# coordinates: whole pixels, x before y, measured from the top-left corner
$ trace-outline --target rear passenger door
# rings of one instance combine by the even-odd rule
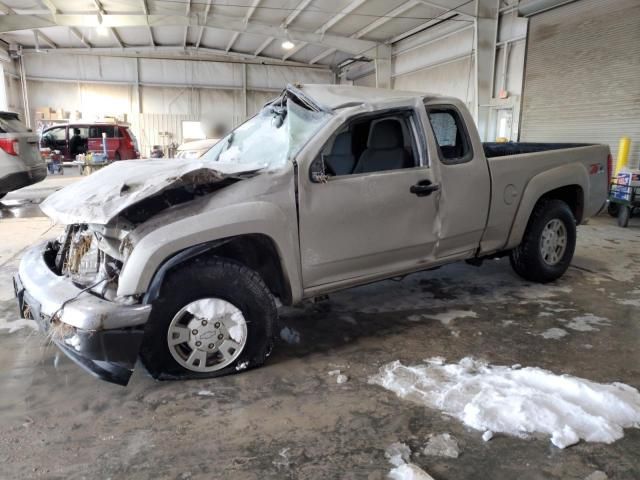
[[[490,206],[491,184],[490,174],[478,135],[475,130],[469,129],[466,125],[474,125],[474,121],[466,109],[450,104],[442,104],[435,101],[425,104],[429,125],[428,138],[434,138],[430,143],[432,162],[437,170],[441,185],[438,208],[439,232],[440,238],[435,250],[436,259],[464,256],[473,253],[478,247],[486,226]]]
[[[346,123],[330,138],[309,168],[299,172],[299,212],[301,256],[303,283],[305,289],[342,282],[350,283],[418,269],[432,260],[437,237],[436,212],[437,186],[426,157],[424,129],[417,111],[408,108],[381,114],[361,116]]]
[[[113,125],[94,125],[89,128],[89,150],[102,153],[103,149],[103,144],[102,133],[106,133],[106,142],[108,158],[110,160],[114,160],[119,144],[119,140],[117,137],[117,127]]]

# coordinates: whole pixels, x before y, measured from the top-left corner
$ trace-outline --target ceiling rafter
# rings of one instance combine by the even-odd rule
[[[86,40],[79,30],[75,27],[69,26],[68,29],[86,48],[92,48],[92,44]],[[51,0],[41,0],[44,6],[49,10],[55,21],[55,19],[59,12],[58,8],[55,6]]]
[[[189,25],[188,25],[186,26],[185,26],[183,42],[183,47],[186,48],[187,44],[188,35],[189,29]],[[186,7],[185,16],[189,17],[191,13],[191,0],[187,0]]]
[[[103,16],[108,15],[101,4],[100,0],[92,0],[99,14],[99,21],[100,23]],[[114,27],[108,27],[108,30],[112,36],[121,48],[125,46],[117,32]]]
[[[258,7],[261,1],[262,0],[253,0],[253,1],[246,14],[244,18],[245,23],[248,23]],[[231,50],[234,44],[237,40],[240,34],[239,32],[234,32],[234,33],[226,48],[227,52]]]
[[[35,29],[37,30],[33,30],[34,36],[37,43],[38,39],[40,39],[44,40],[45,44],[46,43],[53,48],[58,48],[58,45],[49,38],[49,37],[39,30]],[[37,47],[40,44],[36,43]]]
[[[212,0],[207,0],[206,7],[205,5],[204,17],[203,22],[206,23],[208,18],[208,17],[211,7]],[[200,29],[195,47],[196,47],[196,49],[200,48],[201,43],[202,39],[205,29],[205,27],[200,27]]]
[[[149,15],[150,13],[148,5],[147,0],[140,0],[143,12],[145,15]],[[155,45],[155,41],[152,28],[151,26],[148,26],[148,31],[150,39],[150,44],[153,48]]]
[[[384,16],[377,19],[351,36],[353,38],[358,38],[358,39],[379,28],[390,21],[422,3],[420,0],[409,0],[389,12]],[[321,53],[317,56],[310,60],[309,64],[314,64],[337,51],[334,47]]]
[[[333,48],[352,54],[360,54],[377,46],[376,42],[333,34],[325,33],[310,33],[303,30],[293,29],[284,29],[277,26],[251,21],[245,23],[243,18],[216,15],[208,18],[206,22],[200,22],[198,18],[191,16],[167,15],[119,14],[106,14],[98,16],[93,14],[62,14],[58,13],[51,18],[33,15],[6,15],[0,16],[0,33],[21,30],[26,30],[53,26],[90,27],[104,26],[109,28],[151,26],[155,27],[170,26],[199,26],[281,39],[302,42]]]
[[[450,12],[454,12],[462,16],[469,18],[474,18],[474,15],[469,14],[462,11],[457,8],[452,8],[427,0],[419,0],[419,4],[420,3],[426,6],[442,10],[446,13]]]
[[[311,2],[313,0],[302,0],[293,10],[286,18],[281,25],[282,28],[287,29],[290,24],[298,17]],[[257,56],[265,49],[275,40],[273,37],[269,37],[259,46],[254,53],[255,56]]]
[[[315,33],[323,34],[343,19],[352,12],[367,2],[369,0],[354,0],[346,6],[338,13],[325,22],[322,26],[315,30]],[[281,59],[286,60],[309,44],[305,42],[302,42],[284,55]]]

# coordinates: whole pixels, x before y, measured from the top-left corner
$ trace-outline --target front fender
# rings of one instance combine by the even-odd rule
[[[521,243],[526,228],[532,212],[536,204],[542,196],[558,188],[574,185],[579,185],[582,189],[584,198],[589,198],[589,176],[586,167],[580,163],[573,163],[565,165],[559,166],[541,173],[533,177],[528,183],[526,187],[512,225],[506,248],[507,249],[514,248]]]
[[[275,204],[262,201],[253,201],[204,211],[198,214],[178,219],[147,234],[136,243],[125,264],[120,275],[117,294],[121,296],[136,295],[146,293],[155,273],[166,260],[188,248],[221,239],[248,234],[262,234],[272,239],[276,245],[285,279],[289,284],[294,301],[301,298],[301,282],[298,258],[299,258],[297,232],[297,227],[290,218]]]

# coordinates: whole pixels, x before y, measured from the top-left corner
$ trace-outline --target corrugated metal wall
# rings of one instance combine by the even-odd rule
[[[596,142],[609,144],[615,157],[620,136],[631,136],[633,143],[631,160],[637,165],[640,158],[640,2],[636,0],[582,0],[533,16],[530,22],[521,129],[521,141],[541,141]]]

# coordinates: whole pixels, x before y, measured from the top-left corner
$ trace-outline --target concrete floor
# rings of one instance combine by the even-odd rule
[[[24,247],[56,231],[32,204],[25,219],[10,213],[55,186],[48,180],[32,191],[8,198],[10,207],[0,207],[0,450],[0,478],[248,479],[385,478],[391,467],[383,453],[389,444],[400,441],[420,453],[429,434],[451,433],[459,440],[460,457],[456,459],[415,455],[412,460],[437,480],[483,478],[506,479],[584,479],[598,469],[614,479],[640,479],[640,429],[626,429],[624,438],[611,445],[584,443],[562,450],[553,447],[546,437],[518,438],[498,436],[489,442],[457,421],[401,399],[366,380],[383,364],[397,359],[414,364],[427,357],[442,356],[451,362],[470,355],[501,365],[536,366],[601,382],[620,381],[640,388],[640,285],[640,219],[633,219],[629,229],[618,229],[614,220],[604,215],[579,228],[579,245],[572,269],[556,284],[545,286],[529,284],[514,276],[506,260],[488,262],[480,268],[459,264],[396,281],[388,281],[331,296],[330,302],[282,311],[280,322],[283,336],[265,367],[234,376],[208,381],[156,382],[139,366],[127,389],[98,381],[74,365],[28,326],[19,329],[11,291],[10,278]],[[587,333],[568,329],[563,321],[590,313],[609,319],[609,323]],[[453,310],[472,310],[478,318],[458,318],[447,324],[428,317]],[[540,336],[551,327],[565,328],[569,334],[558,341]],[[350,377],[341,385],[327,372],[338,369]]]

